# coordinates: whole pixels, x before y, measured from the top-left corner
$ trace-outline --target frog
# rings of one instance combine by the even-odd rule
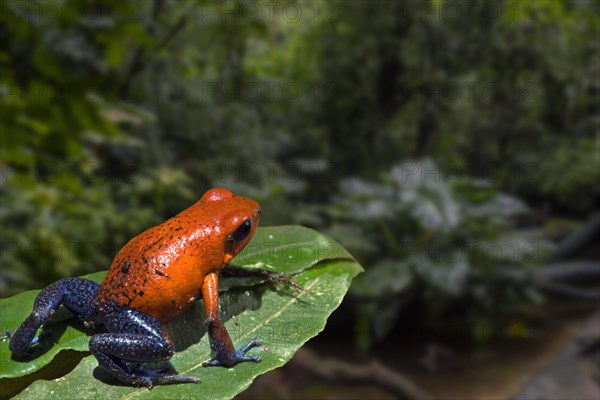
[[[206,325],[214,357],[203,363],[203,367],[222,366],[229,368],[243,362],[261,362],[260,356],[246,354],[249,350],[262,344],[256,337],[237,350],[219,314],[219,278],[254,276],[299,287],[285,275],[263,270],[247,270],[230,266],[231,260],[248,244],[258,227],[261,211],[260,205],[252,199],[235,195],[226,188],[214,188],[209,190],[194,204],[168,220],[141,233],[132,239],[117,253],[102,283],[83,278],[63,278],[41,290],[34,302],[32,312],[14,333],[10,334],[9,349],[17,356],[23,358],[33,357],[39,341],[43,340],[43,333],[36,337],[36,333],[61,305],[83,320],[85,327],[103,325],[107,332],[94,334],[90,339],[89,348],[101,367],[126,384],[151,388],[156,385],[180,383],[200,383],[200,377],[180,375],[173,372],[169,362],[175,351],[174,343],[164,325],[183,313],[199,298],[203,298]],[[147,369],[146,365],[166,364],[156,369]]]

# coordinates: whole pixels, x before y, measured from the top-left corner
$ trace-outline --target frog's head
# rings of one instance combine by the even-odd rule
[[[247,244],[251,239],[259,223],[261,209],[259,204],[254,200],[240,196],[234,195],[231,191],[221,188],[215,188],[206,192],[200,201],[204,203],[212,215],[212,219],[215,223],[217,228],[213,231],[213,235],[216,235],[223,251],[223,265],[228,264]]]

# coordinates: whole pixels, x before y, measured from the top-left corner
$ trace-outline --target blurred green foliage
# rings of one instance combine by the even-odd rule
[[[541,210],[581,217],[593,212],[599,198],[600,169],[598,136],[600,7],[596,1],[287,1],[276,3],[253,1],[108,1],[47,2],[33,1],[0,1],[0,121],[2,265],[0,279],[1,296],[45,285],[60,277],[107,269],[113,255],[129,238],[191,204],[210,186],[224,186],[260,201],[264,210],[263,225],[301,223],[328,232],[354,253],[368,271],[352,289],[355,296],[372,299],[364,306],[382,310],[374,323],[376,338],[386,334],[406,301],[420,296],[435,316],[457,299],[470,299],[472,314],[492,314],[539,298],[528,286],[529,267],[543,260],[550,246],[531,225]],[[499,245],[502,257],[484,257]]]
[[[358,326],[371,326],[376,339],[383,338],[393,326],[403,305],[418,298],[426,304],[430,319],[439,318],[448,307],[460,301],[467,303],[471,322],[487,316],[516,311],[524,304],[541,301],[541,294],[531,286],[534,269],[551,256],[554,246],[539,229],[518,229],[532,214],[523,202],[512,196],[498,193],[485,181],[468,179],[448,180],[431,159],[394,166],[375,183],[353,178],[342,181],[340,198],[329,209],[330,218],[335,222],[330,228],[330,233],[349,245],[354,254],[371,266],[352,286],[352,293],[361,299],[359,318],[367,319]],[[368,345],[370,341],[369,329],[362,334],[363,344]]]

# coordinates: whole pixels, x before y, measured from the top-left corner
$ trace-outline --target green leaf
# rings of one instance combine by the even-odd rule
[[[201,301],[193,305],[184,315],[167,325],[178,351],[170,361],[179,373],[199,376],[203,379],[200,385],[187,384],[158,387],[151,390],[124,386],[98,367],[95,358],[88,356],[70,373],[56,380],[35,382],[21,394],[20,398],[64,397],[73,395],[95,397],[99,394],[113,398],[129,398],[143,395],[157,398],[190,397],[230,398],[248,387],[256,376],[285,364],[304,343],[323,329],[329,315],[340,303],[352,279],[362,269],[344,248],[330,239],[312,230],[296,226],[259,228],[250,244],[231,264],[242,267],[268,269],[294,275],[293,279],[307,291],[299,291],[285,285],[260,282],[259,280],[237,279],[222,280],[221,291],[222,316],[236,346],[241,346],[254,337],[262,338],[263,346],[252,351],[263,359],[260,364],[247,363],[231,368],[201,368],[201,363],[210,359],[210,348],[204,325],[204,309]],[[0,343],[2,362],[1,370],[4,377],[15,377],[30,373],[49,363],[60,350],[69,349],[87,351],[88,338],[79,322],[70,322],[57,344],[36,360],[25,363],[12,360],[6,342]],[[31,291],[0,301],[2,321],[13,321],[17,323],[2,325],[12,330],[29,314],[36,291]],[[101,281],[103,272],[86,277]],[[55,325],[65,327],[64,319]]]

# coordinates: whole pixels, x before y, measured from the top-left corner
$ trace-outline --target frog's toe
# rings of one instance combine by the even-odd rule
[[[242,362],[249,361],[253,362],[260,363],[261,361],[260,357],[256,356],[245,356],[246,352],[253,348],[262,344],[262,343],[258,338],[254,338],[239,350],[236,353],[237,362]]]
[[[200,383],[201,379],[199,377],[179,375],[175,374],[157,374],[157,376],[153,379],[153,383],[156,385],[168,384],[179,383]]]
[[[136,384],[139,386],[145,386],[149,388],[158,385],[180,383],[200,383],[201,381],[199,377],[189,376],[167,373],[162,373],[162,371],[172,369],[164,366],[156,370],[149,371],[144,369],[138,368],[131,369],[131,373],[136,376]]]
[[[254,338],[239,350],[238,353],[244,354],[253,347],[259,346],[263,343],[258,338]]]
[[[44,329],[39,335],[34,337],[26,346],[12,346],[11,349],[18,357],[25,358],[31,358],[35,357],[37,353],[41,350],[40,343],[41,342],[48,337],[51,336],[51,331],[48,329]],[[9,330],[5,331],[5,338],[12,339],[16,332]]]
[[[249,361],[257,363],[259,363],[261,362],[261,358],[257,356],[247,356],[243,355],[238,358],[239,361],[237,362],[244,362]]]
[[[145,387],[151,390],[153,386],[153,382],[151,378],[144,376],[134,376],[127,382],[135,386],[141,387]]]
[[[254,338],[239,350],[230,355],[226,355],[223,357],[218,355],[212,359],[202,364],[204,367],[211,366],[223,366],[230,367],[239,363],[251,361],[251,362],[260,363],[261,361],[260,357],[256,356],[246,356],[245,353],[254,347],[261,345],[262,342],[258,338]]]
[[[231,367],[239,363],[251,361],[251,362],[260,363],[261,361],[260,357],[256,356],[247,356],[240,353],[236,352],[234,357],[226,362],[221,360],[216,357],[210,360],[203,363],[202,366],[205,367],[216,366],[220,366]]]

